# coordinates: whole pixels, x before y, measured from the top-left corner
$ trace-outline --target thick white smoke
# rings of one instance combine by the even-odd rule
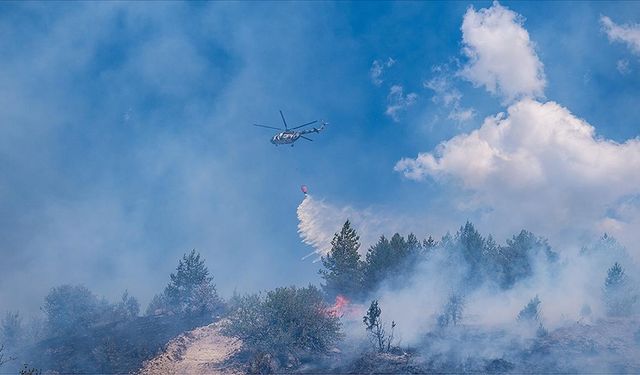
[[[371,295],[369,299],[378,299],[386,321],[397,323],[396,331],[403,344],[415,345],[424,340],[425,333],[437,330],[437,318],[451,294],[456,293],[463,295],[465,301],[462,318],[466,328],[484,330],[503,330],[520,335],[532,335],[536,332],[517,323],[517,315],[529,301],[536,296],[540,298],[541,322],[548,330],[579,324],[592,324],[606,315],[603,299],[603,287],[608,268],[615,262],[623,264],[628,275],[638,273],[638,266],[622,251],[614,251],[610,248],[598,245],[588,254],[580,254],[576,251],[567,251],[555,262],[549,262],[541,255],[533,260],[533,275],[517,283],[513,288],[505,290],[490,284],[485,284],[475,289],[462,281],[467,270],[465,263],[452,263],[447,252],[437,248],[430,258],[418,265],[415,273],[409,281],[400,287],[385,285]],[[487,343],[487,347],[498,344]]]
[[[385,215],[379,212],[375,212],[371,209],[359,209],[349,206],[338,207],[323,200],[319,200],[308,194],[297,208],[297,215],[299,220],[298,232],[303,242],[313,247],[316,254],[323,257],[330,249],[334,233],[339,232],[346,219],[350,221],[360,237],[361,245],[359,251],[363,256],[369,247],[376,242],[382,234],[396,233],[396,231],[403,232],[408,230],[407,226],[402,225],[403,220]]]

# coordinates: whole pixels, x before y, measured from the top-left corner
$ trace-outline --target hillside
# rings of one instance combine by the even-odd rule
[[[139,317],[131,321],[121,321],[92,327],[86,331],[72,336],[58,336],[46,339],[26,349],[24,355],[20,359],[41,370],[63,373],[130,373],[140,368],[142,362],[151,358],[162,350],[169,341],[192,327],[187,323],[178,321],[169,316],[152,316],[148,317]],[[7,363],[7,370],[16,370],[20,363]]]
[[[163,352],[145,363],[143,367],[138,373],[144,375],[189,374],[242,374],[239,364],[230,362],[230,358],[241,349],[242,344],[239,340],[225,336],[220,332],[222,321],[205,326],[200,327],[182,334],[169,342]]]
[[[558,372],[573,373],[578,372],[601,373],[640,373],[640,323],[637,319],[619,318],[607,318],[592,324],[577,324],[555,330],[532,346],[531,350],[526,354],[523,367],[543,371],[547,369],[553,369]]]
[[[457,332],[448,332],[446,337],[428,333],[422,343],[415,346],[386,353],[367,352],[351,353],[347,350],[335,352],[330,361],[326,359],[313,363],[303,363],[292,372],[390,373],[449,372],[520,373],[558,372],[569,373],[640,373],[640,322],[632,319],[606,319],[593,324],[573,324],[551,331],[546,337],[526,339],[502,335],[506,332],[489,332],[462,325]],[[238,340],[221,334],[220,322],[186,332],[169,342],[165,351],[145,363],[138,375],[180,374],[244,374],[248,364],[242,361],[243,356],[234,356],[242,350],[242,343]],[[467,358],[459,358],[456,348],[463,344],[476,346],[485,345],[485,350],[467,352]],[[497,351],[489,348],[499,342],[510,342],[512,346],[506,346]],[[441,351],[446,341],[450,350]]]

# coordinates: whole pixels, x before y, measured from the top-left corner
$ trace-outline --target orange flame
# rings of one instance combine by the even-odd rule
[[[335,301],[334,305],[329,308],[329,313],[335,316],[336,316],[340,317],[344,315],[346,309],[350,303],[349,299],[342,295],[337,295],[335,299]]]
[[[359,319],[363,311],[363,306],[354,304],[346,297],[342,295],[337,295],[335,299],[335,303],[327,310],[328,314],[341,318],[354,319]]]

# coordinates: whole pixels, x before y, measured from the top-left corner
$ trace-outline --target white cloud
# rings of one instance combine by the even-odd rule
[[[467,79],[477,86],[484,86],[491,93],[501,96],[504,102],[508,103],[523,97],[533,97],[542,96],[546,82],[543,70],[543,66],[536,53],[527,31],[523,27],[523,20],[520,15],[502,6],[497,1],[490,8],[477,11],[471,6],[466,12],[461,29],[463,34],[463,53],[470,59],[460,72],[461,76]]]
[[[625,75],[629,74],[631,71],[631,69],[629,65],[629,61],[625,59],[620,59],[622,60],[618,60],[616,64],[616,68],[620,74]]]
[[[475,110],[471,108],[461,109],[463,108],[454,108],[454,110],[453,110],[449,113],[448,118],[455,121],[459,123],[467,122],[475,118]]]
[[[385,114],[391,117],[395,122],[399,122],[399,114],[404,111],[415,103],[417,99],[417,94],[411,93],[405,95],[403,91],[403,87],[399,85],[393,85],[390,90],[387,100],[388,104],[386,109]]]
[[[608,212],[617,207],[625,197],[640,194],[640,138],[631,139],[621,144],[596,136],[594,127],[570,113],[567,109],[554,102],[540,103],[529,98],[509,106],[507,113],[486,118],[480,128],[470,133],[459,135],[438,145],[434,152],[422,153],[414,159],[401,159],[394,168],[410,179],[421,180],[429,177],[437,180],[457,183],[471,193],[468,207],[489,208],[487,218],[511,232],[523,227],[551,236],[565,230],[587,231],[600,230],[596,224],[610,216]]]
[[[491,93],[501,95],[510,105],[505,113],[486,118],[480,128],[469,133],[459,135],[441,143],[433,151],[421,153],[415,158],[405,158],[397,162],[395,169],[407,178],[417,180],[432,179],[463,190],[451,194],[452,207],[459,212],[478,216],[481,225],[486,222],[498,236],[508,235],[524,227],[547,236],[559,243],[569,244],[585,235],[606,231],[615,235],[628,245],[640,238],[631,228],[640,222],[640,205],[635,197],[640,195],[640,137],[619,143],[597,136],[595,128],[558,103],[537,101],[533,97],[541,95],[545,84],[542,67],[519,15],[495,3],[490,8],[476,11],[471,7],[465,15],[462,28],[465,54],[472,59],[459,73],[477,85],[483,85]],[[454,103],[461,97],[447,88],[446,81],[435,79],[424,85],[440,93],[438,101]],[[611,38],[631,40],[633,26],[618,27],[604,16],[602,20]],[[618,61],[618,69],[624,74],[629,65]],[[472,116],[463,112],[449,116]]]
[[[602,16],[600,20],[603,30],[607,35],[610,42],[621,42],[625,43],[632,53],[640,55],[640,25],[636,24],[627,24],[619,25],[615,23],[607,16]]]
[[[434,91],[434,95],[432,98],[432,102],[442,105],[450,110],[447,118],[455,121],[458,123],[468,122],[474,118],[476,113],[473,108],[466,108],[462,107],[461,102],[463,95],[452,83],[446,68],[440,67],[436,67],[432,70],[438,74],[428,81],[424,82],[423,86]]]
[[[451,86],[446,77],[438,76],[424,83],[424,86],[434,91],[435,95],[431,98],[434,103],[441,103],[447,106],[453,105],[457,103],[461,100],[462,96],[459,90]]]
[[[383,62],[379,60],[374,60],[370,69],[370,76],[371,80],[374,85],[379,86],[384,82],[382,78],[385,68],[390,68],[395,64],[395,60],[393,58],[389,57],[387,61]]]

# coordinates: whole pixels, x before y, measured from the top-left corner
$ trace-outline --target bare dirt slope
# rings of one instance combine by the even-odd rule
[[[140,375],[192,374],[243,374],[239,367],[228,360],[241,349],[242,344],[240,340],[221,334],[221,321],[207,326],[200,327],[182,334],[169,342],[165,351],[151,360],[147,361],[139,372]]]

